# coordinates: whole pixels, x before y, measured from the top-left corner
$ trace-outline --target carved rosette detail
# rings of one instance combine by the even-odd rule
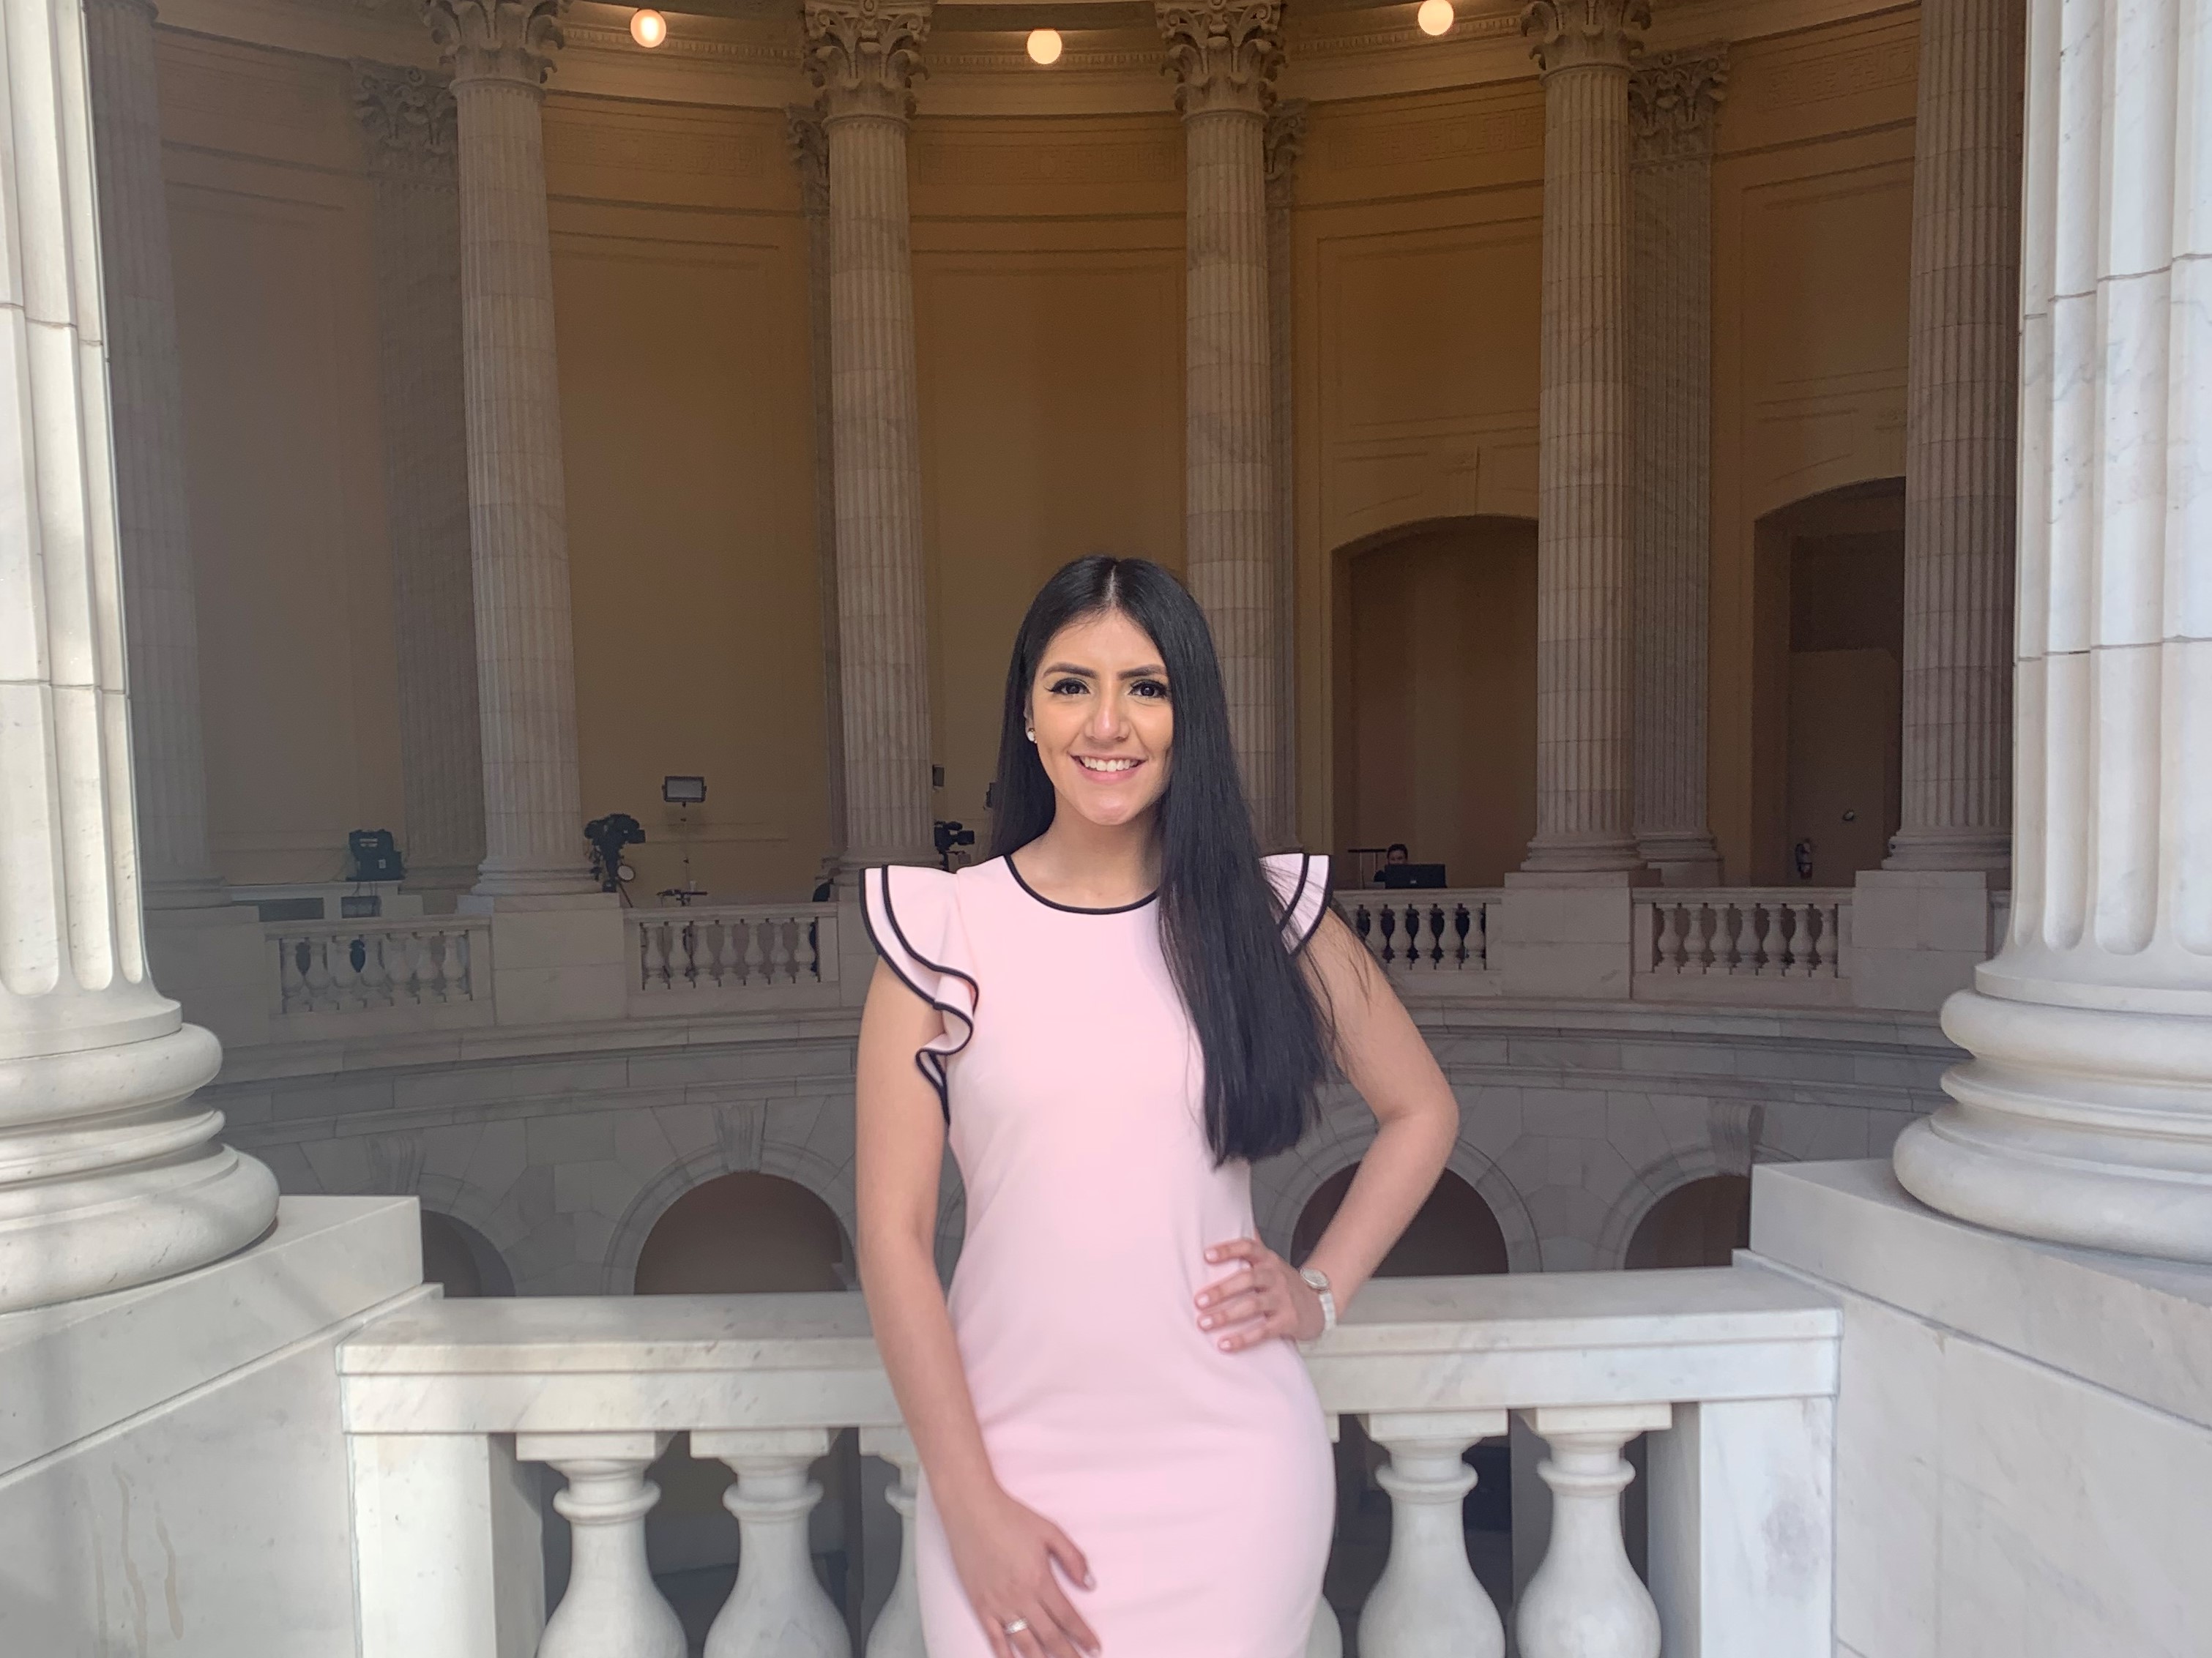
[[[812,217],[827,214],[829,203],[829,154],[827,133],[821,113],[809,106],[795,105],[785,106],[787,145],[799,177],[804,210]]]
[[[1225,109],[1263,112],[1273,101],[1273,80],[1283,59],[1281,39],[1282,0],[1155,0],[1156,21],[1168,49],[1164,71],[1177,76],[1176,107],[1185,116]]]
[[[1630,77],[1630,108],[1634,157],[1639,163],[1710,155],[1720,105],[1725,96],[1729,71],[1724,45],[1662,54],[1640,62]]]
[[[803,14],[807,72],[819,91],[822,110],[827,117],[864,113],[906,118],[913,113],[913,83],[927,73],[920,52],[927,37],[933,9],[933,0],[805,0]]]
[[[1295,173],[1305,141],[1309,106],[1306,100],[1296,99],[1279,101],[1269,112],[1264,137],[1267,197],[1269,210],[1286,210],[1293,204]]]
[[[1531,40],[1531,52],[1545,75],[1577,67],[1627,68],[1641,49],[1634,34],[1650,25],[1650,0],[1531,0],[1522,14],[1522,33]]]
[[[449,82],[420,70],[356,59],[351,65],[354,76],[353,104],[374,169],[383,173],[418,174],[450,182],[458,149],[455,103]]]
[[[458,83],[480,80],[509,81],[534,88],[541,87],[550,71],[552,54],[566,42],[560,22],[573,0],[423,0],[423,15]]]

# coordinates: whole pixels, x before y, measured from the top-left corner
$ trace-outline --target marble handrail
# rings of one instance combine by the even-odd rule
[[[1392,1460],[1380,1477],[1395,1505],[1391,1559],[1360,1617],[1360,1650],[1370,1658],[1411,1658],[1443,1639],[1471,1658],[1503,1653],[1503,1624],[1470,1569],[1459,1532],[1459,1499],[1473,1481],[1462,1454],[1518,1416],[1552,1450],[1540,1470],[1554,1504],[1551,1546],[1516,1611],[1526,1658],[1656,1658],[1663,1629],[1669,1658],[1827,1658],[1832,1575],[1832,1448],[1841,1316],[1832,1303],[1794,1279],[1755,1265],[1692,1271],[1386,1280],[1371,1285],[1307,1360],[1326,1412],[1356,1415]],[[806,1472],[844,1426],[900,1471],[890,1503],[910,1518],[917,1468],[856,1293],[732,1297],[532,1298],[424,1303],[378,1322],[344,1345],[338,1358],[356,1497],[364,1658],[611,1652],[680,1658],[683,1638],[644,1568],[643,1520],[656,1496],[644,1473],[678,1431],[738,1475],[728,1498],[744,1535],[739,1577],[707,1647],[713,1658],[767,1651],[850,1658],[844,1626],[806,1564],[803,1527],[819,1492]],[[577,1537],[568,1593],[544,1625],[539,1516],[525,1464],[549,1462],[569,1482],[556,1501]],[[1617,1516],[1629,1440],[1650,1433],[1650,1594],[1628,1570]],[[866,1643],[869,1658],[922,1658],[907,1572]],[[1341,1649],[1325,1606],[1310,1652]]]

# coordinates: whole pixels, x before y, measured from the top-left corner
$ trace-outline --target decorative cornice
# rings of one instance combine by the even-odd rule
[[[391,175],[408,175],[450,183],[453,179],[457,147],[455,103],[449,82],[420,70],[356,59],[352,61],[354,110],[364,137],[373,171]]]
[[[827,213],[829,198],[828,141],[822,114],[810,106],[786,106],[786,139],[792,160],[799,173],[805,210],[811,216],[818,217]]]
[[[859,114],[890,115],[903,119],[913,113],[912,83],[926,72],[919,51],[928,35],[934,0],[803,0],[807,71],[818,89],[824,114],[830,118]]]
[[[535,88],[542,86],[550,69],[552,54],[565,43],[561,21],[573,0],[423,0],[422,14],[458,87],[476,81],[506,81]]]
[[[1273,80],[1282,62],[1281,27],[1283,0],[1156,0],[1155,13],[1159,30],[1167,45],[1166,70],[1177,77],[1176,107],[1185,116],[1220,110],[1264,111],[1273,101]]]
[[[1267,205],[1273,210],[1287,210],[1293,203],[1296,168],[1304,146],[1309,106],[1304,99],[1288,99],[1279,101],[1269,112],[1264,135]]]
[[[1642,49],[1635,35],[1650,24],[1650,0],[1530,0],[1522,15],[1522,32],[1531,39],[1531,52],[1546,75],[1578,67],[1627,68]]]
[[[1727,48],[1723,44],[1668,52],[1642,61],[1631,74],[1629,91],[1634,161],[1644,163],[1710,156],[1720,104],[1725,96],[1728,78]]]

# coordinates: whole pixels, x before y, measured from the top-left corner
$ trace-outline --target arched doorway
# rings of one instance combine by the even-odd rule
[[[1750,1176],[1740,1174],[1717,1174],[1689,1181],[1666,1193],[1647,1211],[1630,1238],[1623,1264],[1630,1270],[1729,1265],[1734,1250],[1748,1247],[1751,1193]]]
[[[1756,783],[1752,880],[1761,884],[1849,885],[1860,870],[1880,867],[1899,817],[1904,579],[1904,483],[1899,477],[1850,485],[1796,502],[1762,517],[1756,526],[1756,684],[1753,720]]]
[[[1457,887],[1493,885],[1521,862],[1534,826],[1536,669],[1536,526],[1531,519],[1484,517],[1428,521],[1341,549],[1334,562],[1335,630],[1334,797],[1336,851],[1406,842],[1414,862],[1444,864],[1447,881]],[[1365,878],[1358,861],[1347,859],[1339,880],[1354,885]]]
[[[424,1282],[441,1284],[447,1299],[511,1296],[515,1292],[512,1272],[495,1247],[477,1229],[453,1217],[423,1206],[420,1217]]]
[[[1340,1418],[1336,1455],[1338,1501],[1335,1537],[1325,1583],[1327,1599],[1349,1628],[1389,1560],[1391,1525],[1390,1500],[1376,1479],[1389,1455],[1370,1440],[1353,1418]],[[1489,1205],[1467,1180],[1448,1169],[1377,1270],[1377,1278],[1490,1275],[1509,1271],[1504,1233]],[[1511,1469],[1507,1442],[1499,1439],[1472,1448],[1466,1458],[1477,1473],[1477,1484],[1463,1503],[1462,1521],[1471,1563],[1497,1605],[1508,1605],[1512,1576]],[[1336,1214],[1357,1173],[1356,1164],[1328,1178],[1306,1202],[1294,1227],[1291,1260],[1302,1264]]]
[[[838,1217],[821,1198],[793,1181],[763,1173],[741,1171],[711,1179],[684,1193],[664,1213],[644,1241],[635,1271],[637,1294],[739,1295],[842,1291],[852,1283],[852,1249]],[[687,1436],[680,1436],[649,1473],[663,1496],[647,1519],[647,1555],[656,1581],[678,1610],[696,1651],[734,1580],[738,1540],[736,1523],[721,1500],[733,1477],[724,1464],[692,1456]],[[810,1547],[824,1586],[859,1633],[865,1496],[856,1434],[848,1429],[833,1439],[830,1454],[812,1470],[825,1492],[810,1521]]]

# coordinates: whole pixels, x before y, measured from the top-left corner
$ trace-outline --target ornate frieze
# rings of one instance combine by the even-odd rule
[[[1281,63],[1282,0],[1155,0],[1156,21],[1167,46],[1166,70],[1177,77],[1176,107],[1185,116],[1222,109],[1264,112],[1273,102],[1273,79]]]
[[[455,103],[449,82],[421,70],[356,59],[350,65],[354,76],[353,104],[374,170],[380,173],[414,175],[451,185],[457,153]]]
[[[550,70],[552,54],[565,43],[561,21],[572,0],[423,0],[423,15],[458,82],[478,80],[507,80],[533,87],[541,86]]]
[[[805,0],[803,16],[808,73],[819,91],[823,114],[831,118],[851,114],[878,114],[905,118],[912,114],[914,82],[926,73],[920,50],[928,36],[934,0]]]
[[[1522,31],[1531,41],[1531,52],[1546,75],[1576,67],[1627,67],[1641,48],[1635,34],[1650,25],[1650,0],[1532,0],[1522,15]]]
[[[1662,54],[1640,62],[1630,75],[1630,106],[1634,161],[1639,164],[1710,155],[1720,104],[1725,95],[1729,72],[1724,44]]]

